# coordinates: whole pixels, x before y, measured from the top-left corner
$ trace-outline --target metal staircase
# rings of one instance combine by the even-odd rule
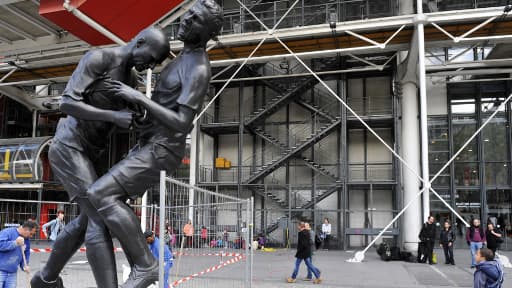
[[[340,117],[336,117],[335,119],[325,124],[312,133],[303,140],[296,142],[295,146],[287,148],[282,152],[281,157],[273,159],[260,167],[258,170],[254,171],[246,181],[243,181],[247,184],[255,183],[257,181],[268,175],[284,164],[288,161],[293,157],[299,154],[303,151],[309,148],[316,143],[328,135],[332,131],[340,125],[341,123]]]
[[[307,202],[299,207],[293,209],[306,209],[313,208],[315,204],[321,201],[329,196],[335,192],[343,186],[340,180],[337,180],[336,183],[320,194],[313,200],[313,199]],[[269,234],[273,232],[279,228],[279,222],[284,218],[288,218],[285,216],[279,218],[270,224],[265,227],[265,234]],[[302,211],[291,211],[291,218],[294,219],[302,215]]]
[[[248,117],[244,124],[247,126],[254,125],[261,122],[263,120],[279,110],[281,108],[288,104],[297,96],[302,94],[309,89],[313,87],[318,83],[317,79],[313,78],[305,79],[305,77],[303,81],[292,82],[291,87],[286,89],[288,90],[285,93],[278,95],[270,100],[264,107],[258,109],[248,116]],[[275,88],[276,86],[280,90],[282,89],[279,83],[270,83],[269,86]],[[269,81],[265,81],[266,83],[271,82]]]

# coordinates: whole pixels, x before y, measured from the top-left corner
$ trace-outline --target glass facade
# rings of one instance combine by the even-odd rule
[[[511,179],[510,163],[511,159],[510,149],[511,145],[510,121],[511,117],[510,104],[499,107],[510,92],[510,88],[504,80],[494,82],[458,83],[447,84],[448,104],[448,115],[429,116],[429,164],[431,179],[450,158],[455,156],[454,160],[437,178],[433,183],[433,188],[468,222],[474,218],[481,218],[483,223],[494,220],[509,236],[512,232],[511,222],[512,218]],[[436,196],[431,195],[431,212],[440,222],[450,218],[455,224],[461,237],[465,231],[462,224]],[[473,139],[469,141],[470,137],[488,120],[487,126]],[[502,248],[511,249],[512,243],[507,239]],[[497,110],[497,114],[489,121],[489,117]],[[457,246],[465,245],[462,240]]]

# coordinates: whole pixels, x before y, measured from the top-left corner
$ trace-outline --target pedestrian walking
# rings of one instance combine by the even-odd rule
[[[52,247],[58,236],[64,229],[65,226],[64,217],[65,216],[64,211],[60,210],[57,213],[57,217],[54,219],[44,224],[42,227],[43,232],[45,236],[51,243]]]
[[[17,287],[17,274],[18,266],[24,272],[29,273],[30,269],[29,267],[30,253],[30,239],[36,232],[37,224],[32,221],[25,221],[20,227],[11,227],[0,231],[0,288],[13,288]]]
[[[476,263],[476,270],[474,273],[474,288],[501,288],[504,280],[504,273],[502,265],[494,259],[494,255],[492,251],[486,248],[483,248],[476,251],[475,255]]]
[[[304,222],[300,222],[298,228],[299,231],[298,236],[298,240],[295,265],[295,267],[291,277],[287,278],[287,283],[295,283],[296,279],[300,266],[301,262],[304,261],[306,265],[312,272],[316,278],[313,282],[316,284],[322,283],[322,279],[320,277],[321,273],[319,269],[314,266],[311,261],[312,244],[310,243],[311,239],[309,233],[309,231],[305,229],[306,227]]]
[[[201,246],[204,247],[208,242],[208,231],[206,227],[204,226],[202,226],[201,231],[201,236],[200,234],[201,240]]]
[[[484,229],[480,225],[480,219],[474,219],[471,223],[471,227],[468,228],[466,235],[466,239],[467,243],[470,248],[471,255],[472,259],[471,264],[471,268],[475,268],[476,264],[476,252],[483,247],[486,243],[486,235]]]
[[[185,243],[187,248],[193,248],[193,240],[194,228],[192,224],[192,220],[190,218],[185,226],[184,225],[183,231],[186,241]]]
[[[491,222],[487,224],[486,238],[487,242],[487,248],[491,250],[492,251],[494,255],[496,255],[496,251],[499,247],[500,245],[503,241],[503,234],[496,228],[492,222]]]
[[[223,240],[224,248],[227,249],[229,247],[228,242],[229,244],[229,232],[228,234],[227,229],[224,229],[223,234]]]
[[[453,230],[449,221],[445,221],[443,230],[441,231],[440,236],[440,245],[442,249],[443,247],[445,258],[445,264],[448,264],[455,265],[453,250],[453,245],[456,239],[456,236],[454,231]]]
[[[324,222],[322,225],[322,232],[321,237],[323,241],[323,248],[324,250],[328,250],[329,248],[329,244],[331,236],[331,225],[328,218],[326,218],[325,217]]]
[[[315,242],[315,233],[313,229],[312,230],[310,224],[306,222],[305,225],[305,229],[309,232],[311,248],[311,263],[313,263],[313,258],[315,247],[316,249]],[[308,266],[307,268],[307,277],[303,280],[307,281],[311,281],[313,278],[313,272]]]
[[[169,271],[173,265],[173,261],[172,252],[167,245],[164,245],[164,287],[169,288]],[[147,243],[152,254],[156,259],[159,259],[159,238],[155,236],[152,231],[146,231],[144,234]]]
[[[435,243],[436,233],[436,227],[434,222],[435,220],[434,216],[429,216],[427,222],[424,223],[419,235],[420,240],[424,250],[422,254],[425,256],[423,259],[420,259],[423,264],[427,262],[431,265],[435,264],[433,260],[433,248]]]

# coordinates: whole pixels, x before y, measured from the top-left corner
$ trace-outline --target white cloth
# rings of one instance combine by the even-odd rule
[[[330,235],[331,233],[331,224],[329,223],[325,224],[327,223],[323,223],[322,226],[322,233],[327,234],[325,235]]]

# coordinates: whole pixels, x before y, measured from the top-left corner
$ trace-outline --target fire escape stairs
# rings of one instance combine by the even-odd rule
[[[341,180],[337,180],[333,185],[316,197],[316,199],[307,202],[299,207],[293,208],[298,210],[303,209],[308,209],[313,207],[316,203],[320,202],[337,191],[343,186]],[[279,228],[279,222],[287,216],[283,216],[267,226],[265,229],[265,234],[269,234],[273,232]],[[291,211],[291,218],[294,219],[302,215],[302,211]]]
[[[258,109],[249,115],[247,119],[244,124],[247,126],[250,126],[259,123],[267,117],[278,111],[279,109],[288,104],[297,96],[302,94],[309,89],[315,86],[318,82],[318,80],[314,78],[310,78],[300,82],[293,82],[289,88],[286,88],[287,90],[281,94],[276,96],[269,101],[265,106]],[[276,83],[268,84],[277,86],[277,80]]]
[[[326,123],[308,136],[303,140],[292,147],[288,147],[284,149],[281,157],[274,159],[270,162],[268,162],[260,167],[260,168],[251,174],[249,178],[244,182],[247,184],[252,184],[268,175],[277,169],[292,158],[299,154],[313,145],[328,135],[332,131],[342,123],[340,117],[336,117],[336,118],[328,123]]]

